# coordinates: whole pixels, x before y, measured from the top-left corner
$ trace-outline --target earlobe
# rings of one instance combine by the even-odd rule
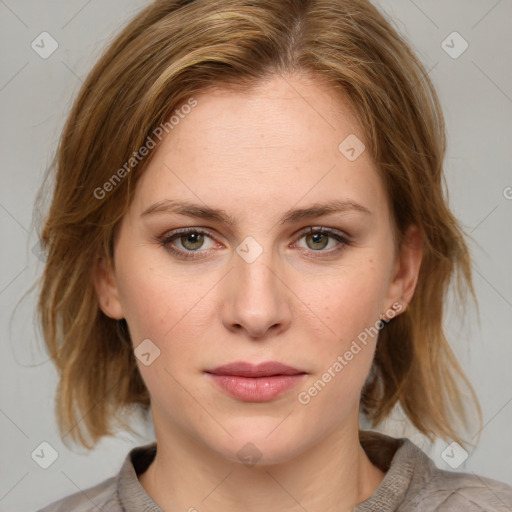
[[[94,264],[93,277],[94,286],[99,305],[102,311],[109,317],[113,319],[120,319],[125,318],[120,300],[113,270],[107,262],[105,257],[98,257]]]
[[[419,227],[411,224],[405,233],[399,250],[399,254],[390,290],[390,297],[393,301],[400,302],[404,310],[411,301],[417,284],[423,255],[423,237],[422,232]]]

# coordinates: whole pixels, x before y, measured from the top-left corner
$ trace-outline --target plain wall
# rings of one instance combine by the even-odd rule
[[[0,401],[1,458],[0,511],[32,511],[66,495],[91,486],[117,473],[129,448],[153,440],[152,426],[140,425],[141,438],[124,434],[104,440],[89,454],[84,449],[68,450],[59,438],[53,413],[56,373],[43,350],[34,319],[35,293],[25,297],[14,313],[14,308],[44,267],[33,249],[37,241],[32,215],[35,196],[54,151],[68,110],[82,82],[103,48],[124,23],[147,2],[140,0],[77,1],[49,0],[44,2],[7,0],[0,3],[1,78],[0,89],[2,166],[0,195],[1,247],[0,287],[2,383]],[[451,207],[473,239],[469,242],[474,260],[474,279],[480,307],[480,326],[473,310],[461,325],[450,313],[446,319],[452,345],[480,398],[485,419],[480,442],[458,469],[512,484],[512,377],[512,342],[510,319],[512,315],[512,222],[511,126],[512,122],[512,34],[510,27],[512,4],[506,1],[480,0],[425,1],[383,0],[375,3],[384,9],[421,58],[439,92],[447,123],[448,147],[445,167]],[[399,422],[391,419],[382,430],[395,435],[405,431],[444,469],[451,469],[440,455],[448,444],[442,441],[429,446],[411,430],[401,431]],[[43,440],[51,444],[60,456],[46,471],[35,464],[30,454]],[[47,31],[60,45],[52,55],[44,60],[31,48],[31,43],[42,31]],[[440,44],[454,31],[460,33],[470,46],[457,59],[448,55]]]

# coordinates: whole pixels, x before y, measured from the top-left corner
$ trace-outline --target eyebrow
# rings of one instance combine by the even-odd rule
[[[185,201],[165,199],[154,204],[148,207],[140,216],[143,217],[155,214],[176,214],[223,223],[231,227],[236,225],[238,221],[238,217],[227,214],[223,209],[210,207]],[[318,217],[329,214],[337,213],[358,212],[371,215],[371,211],[362,205],[350,200],[334,200],[324,203],[315,203],[308,207],[289,210],[282,215],[278,223],[281,224],[291,224],[301,220]]]

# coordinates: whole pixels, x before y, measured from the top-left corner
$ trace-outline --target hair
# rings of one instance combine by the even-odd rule
[[[471,295],[476,303],[472,282],[470,257],[462,228],[449,209],[442,167],[446,147],[444,119],[436,92],[423,65],[387,19],[367,0],[157,0],[136,15],[114,39],[87,77],[70,112],[46,178],[54,177],[52,201],[39,234],[46,257],[37,310],[46,347],[60,375],[55,405],[59,431],[90,449],[104,436],[112,435],[114,424],[132,430],[121,414],[133,407],[148,411],[151,400],[137,367],[126,321],[111,319],[101,311],[92,280],[94,264],[102,256],[114,268],[113,242],[119,222],[129,207],[137,182],[154,154],[151,150],[140,159],[141,148],[174,111],[195,95],[214,87],[245,93],[276,76],[310,77],[328,86],[351,105],[364,132],[367,149],[377,165],[389,199],[393,224],[400,244],[408,226],[417,225],[423,233],[423,257],[415,294],[407,308],[380,331],[372,368],[361,394],[360,409],[375,427],[399,404],[412,424],[431,441],[437,437],[465,443],[455,425],[468,423],[464,385],[482,422],[478,398],[450,348],[443,329],[444,302],[453,283],[460,305]]]

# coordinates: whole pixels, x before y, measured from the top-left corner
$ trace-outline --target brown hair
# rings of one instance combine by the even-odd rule
[[[467,386],[482,422],[477,396],[456,360],[443,332],[443,303],[454,275],[461,304],[470,292],[474,299],[469,255],[460,226],[448,208],[442,173],[445,144],[444,120],[436,93],[425,69],[403,39],[373,5],[364,0],[262,0],[254,3],[241,0],[157,0],[144,9],[124,28],[90,72],[69,115],[50,172],[55,170],[52,202],[41,233],[41,245],[48,255],[39,294],[38,312],[46,345],[60,375],[56,404],[59,430],[90,449],[104,436],[112,434],[113,421],[130,430],[120,414],[138,404],[147,412],[150,398],[138,370],[125,321],[111,319],[101,312],[92,282],[92,268],[100,255],[113,265],[113,241],[118,223],[128,208],[137,182],[155,151],[139,160],[133,158],[151,135],[181,105],[208,87],[228,87],[243,92],[274,76],[295,73],[320,80],[348,99],[362,125],[370,152],[381,173],[389,198],[397,232],[403,234],[408,226],[416,223],[424,234],[424,252],[416,292],[406,311],[391,321],[380,333],[373,366],[361,397],[361,409],[375,426],[381,423],[398,402],[414,426],[432,441],[436,436],[464,442],[454,424],[468,422],[461,384]],[[121,178],[99,198],[97,190],[116,175]]]

